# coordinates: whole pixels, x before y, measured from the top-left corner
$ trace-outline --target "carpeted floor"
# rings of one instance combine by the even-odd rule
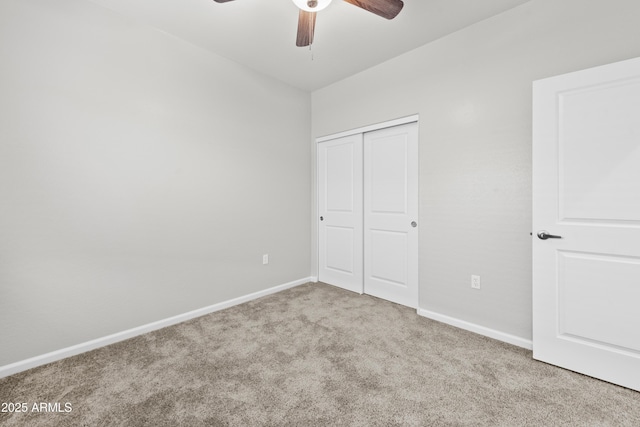
[[[325,284],[308,284],[0,380],[0,402],[28,402],[27,413],[0,413],[0,426],[82,425],[173,426],[247,426],[260,425],[283,426],[399,426],[640,426],[640,393],[534,361],[532,352],[417,316],[415,310],[367,296],[357,295]],[[60,412],[32,412],[33,402],[60,403]]]

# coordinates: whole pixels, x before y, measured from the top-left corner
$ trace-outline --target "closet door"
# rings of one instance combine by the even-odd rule
[[[418,126],[416,122],[370,132],[364,134],[364,293],[414,308],[418,306]]]
[[[363,222],[362,211],[363,207],[362,134],[358,134],[318,143],[318,192],[319,224],[319,280],[349,290],[362,293],[363,279]]]

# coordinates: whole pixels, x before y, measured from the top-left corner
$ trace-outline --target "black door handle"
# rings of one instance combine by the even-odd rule
[[[320,216],[320,221],[323,221],[324,220],[323,216]]]
[[[542,240],[546,240],[551,238],[554,239],[561,239],[562,237],[558,235],[553,235],[548,233],[548,232],[544,230],[537,233],[537,237]]]

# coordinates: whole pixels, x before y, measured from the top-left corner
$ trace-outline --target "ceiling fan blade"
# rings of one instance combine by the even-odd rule
[[[296,44],[299,47],[308,46],[313,43],[314,29],[315,31],[316,12],[308,12],[303,10],[299,10],[299,15],[297,35]]]
[[[404,5],[403,0],[345,0],[346,2],[361,8],[384,18],[389,19],[395,18],[402,9]]]
[[[213,0],[218,3],[223,3],[231,1],[234,1],[232,0]]]

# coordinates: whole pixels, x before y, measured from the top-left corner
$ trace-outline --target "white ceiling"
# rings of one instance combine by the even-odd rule
[[[525,0],[404,0],[405,7],[394,20],[389,21],[340,0],[335,0],[317,15],[315,38],[312,49],[295,46],[298,10],[291,0],[237,0],[226,3],[217,3],[212,0],[89,0],[151,26],[296,87],[310,91],[323,87],[477,22],[529,1]]]

